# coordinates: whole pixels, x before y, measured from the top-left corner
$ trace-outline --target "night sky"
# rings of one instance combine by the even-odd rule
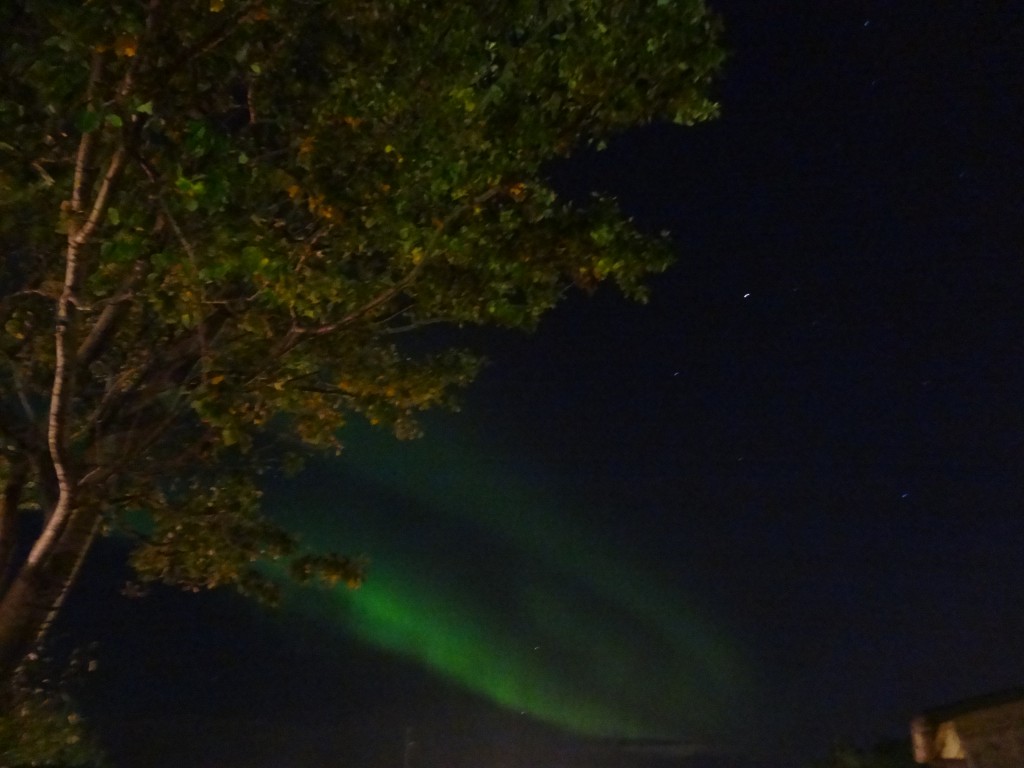
[[[93,561],[60,631],[62,643],[98,642],[83,704],[123,766],[312,766],[394,767],[698,765],[608,745],[619,738],[679,739],[736,766],[748,754],[795,766],[824,754],[836,738],[867,743],[903,734],[917,710],[1024,682],[1024,410],[1024,210],[1024,2],[857,2],[717,0],[732,54],[720,85],[721,119],[695,128],[652,126],[550,171],[567,196],[609,191],[645,230],[672,230],[679,262],[654,283],[649,305],[629,304],[610,289],[568,299],[533,335],[472,334],[491,362],[457,414],[432,414],[422,441],[402,444],[357,425],[341,458],[315,461],[299,479],[268,481],[266,507],[316,546],[371,555],[371,581],[357,593],[300,592],[275,614],[227,594],[191,596],[159,589],[140,601],[118,596],[125,578],[117,543],[106,543]]]

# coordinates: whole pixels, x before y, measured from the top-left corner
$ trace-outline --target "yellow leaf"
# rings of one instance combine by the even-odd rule
[[[216,13],[222,11],[224,7],[224,0],[210,0],[210,11]]]
[[[137,52],[138,39],[133,35],[123,34],[117,37],[114,44],[114,50],[117,56],[124,57],[134,57]]]

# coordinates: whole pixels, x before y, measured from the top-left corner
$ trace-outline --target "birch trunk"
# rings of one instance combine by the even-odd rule
[[[99,520],[97,512],[88,508],[77,508],[72,513],[66,527],[45,556],[36,562],[26,561],[13,577],[0,598],[0,681],[12,683],[19,668],[31,653],[38,649],[65,599],[94,540]]]

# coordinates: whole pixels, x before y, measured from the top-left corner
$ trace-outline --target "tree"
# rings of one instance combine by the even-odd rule
[[[72,3],[55,0],[11,0],[0,12],[0,324],[0,677],[9,676],[44,633],[97,534],[116,530],[133,540],[132,561],[140,576],[196,590],[223,585],[265,595],[273,589],[256,566],[264,559],[290,558],[295,576],[359,583],[363,564],[351,558],[302,551],[293,535],[259,514],[258,473],[300,456],[307,446],[338,447],[338,430],[355,414],[413,437],[417,411],[446,404],[477,370],[478,360],[423,329],[432,325],[528,328],[574,284],[588,290],[607,279],[641,299],[643,277],[668,265],[667,248],[637,232],[608,199],[577,207],[560,200],[544,180],[543,163],[655,118],[690,124],[714,116],[707,85],[722,62],[717,23],[699,0],[523,0],[432,3],[397,0],[124,0]]]
[[[105,755],[90,733],[86,724],[74,709],[70,695],[71,691],[83,683],[83,656],[75,653],[67,663],[55,669],[46,659],[38,659],[32,663],[32,675],[24,681],[32,684],[20,690],[14,705],[0,710],[0,764],[8,768],[33,766],[37,768],[99,768],[108,764]]]

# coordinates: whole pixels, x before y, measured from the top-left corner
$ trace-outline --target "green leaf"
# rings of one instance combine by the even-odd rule
[[[109,126],[115,128],[119,128],[123,126],[123,120],[119,115],[111,113],[106,115],[104,122]]]
[[[253,271],[259,267],[264,261],[264,251],[258,247],[250,245],[246,246],[242,249],[242,255],[244,267],[249,271]]]
[[[89,133],[95,131],[100,127],[102,120],[100,114],[92,110],[87,109],[79,112],[75,119],[75,127],[82,133]]]
[[[152,115],[154,107],[153,101],[148,101],[144,103],[135,108],[137,112],[143,114]]]

